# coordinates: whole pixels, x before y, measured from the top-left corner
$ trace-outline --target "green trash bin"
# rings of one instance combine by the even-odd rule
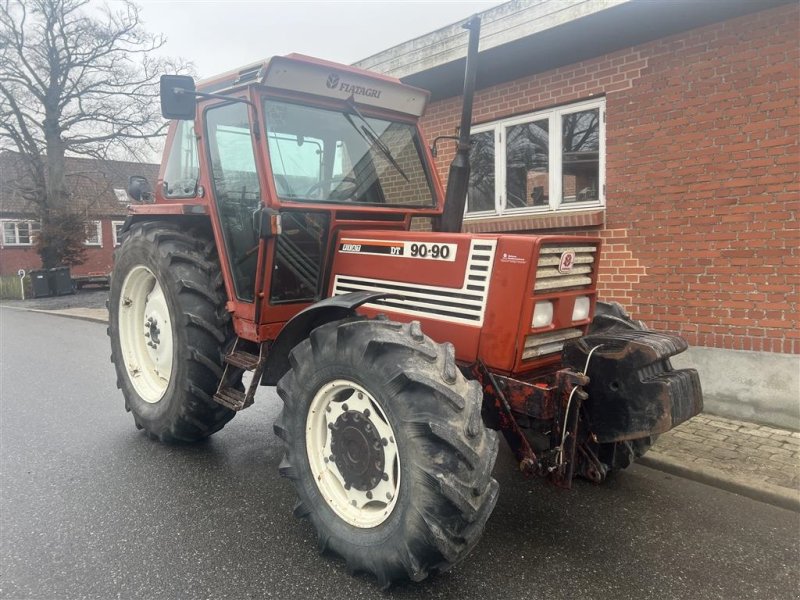
[[[51,294],[50,279],[48,270],[44,269],[34,270],[28,272],[31,280],[33,297],[36,298],[45,297],[49,297]]]
[[[49,277],[50,287],[52,295],[57,296],[71,294],[75,294],[75,288],[72,281],[70,268],[65,266],[63,267],[57,267],[49,270]]]

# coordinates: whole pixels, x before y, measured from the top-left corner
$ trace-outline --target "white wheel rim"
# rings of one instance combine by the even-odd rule
[[[306,449],[314,481],[326,502],[339,517],[350,525],[362,528],[370,528],[378,526],[390,516],[396,504],[399,491],[401,472],[396,439],[392,428],[381,406],[365,388],[351,381],[340,379],[326,384],[317,393],[311,403],[306,422]],[[332,456],[333,432],[329,426],[342,423],[340,418],[347,413],[349,418],[355,412],[361,413],[359,418],[373,428],[376,435],[382,440],[383,458],[383,475],[375,486],[364,491],[346,483],[343,475]]]
[[[118,322],[120,343],[125,367],[132,385],[139,396],[148,403],[157,403],[162,399],[169,383],[172,371],[173,355],[173,338],[169,308],[160,283],[150,269],[140,265],[133,268],[123,281],[118,308]]]

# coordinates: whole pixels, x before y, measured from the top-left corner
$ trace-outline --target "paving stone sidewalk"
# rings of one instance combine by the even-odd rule
[[[648,454],[653,459],[666,458],[679,463],[689,469],[709,469],[750,486],[772,487],[781,488],[790,494],[800,493],[800,432],[779,429],[720,417],[704,413],[680,425],[666,434],[662,434]]]

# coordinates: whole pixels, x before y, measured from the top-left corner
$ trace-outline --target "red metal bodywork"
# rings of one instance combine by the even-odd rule
[[[423,159],[430,170],[435,206],[410,208],[288,201],[278,198],[264,137],[254,135],[252,140],[264,206],[277,211],[318,211],[330,214],[327,265],[328,296],[333,293],[333,280],[337,274],[378,278],[391,274],[391,281],[458,289],[464,285],[466,264],[471,240],[485,239],[497,245],[491,267],[483,321],[474,325],[394,311],[389,308],[369,305],[361,309],[365,314],[386,313],[398,321],[419,320],[427,334],[436,340],[453,342],[458,360],[471,364],[480,357],[494,371],[504,374],[521,373],[559,362],[558,354],[535,361],[523,361],[521,357],[525,336],[535,332],[529,326],[535,300],[552,299],[556,309],[552,325],[542,331],[553,330],[568,326],[586,328],[590,319],[577,323],[570,322],[574,297],[588,294],[595,303],[596,269],[589,289],[533,295],[538,250],[541,243],[589,241],[599,246],[599,240],[550,236],[441,234],[410,231],[412,217],[434,217],[442,213],[444,192],[436,173],[430,149],[424,146]],[[270,288],[275,243],[273,239],[261,242],[258,259],[255,302],[247,302],[236,298],[231,271],[222,267],[236,333],[240,336],[256,342],[274,339],[288,320],[312,302],[270,305],[264,291]],[[211,196],[213,190],[207,153],[204,149],[204,122],[206,109],[225,101],[217,99],[205,99],[198,102],[194,131],[198,140],[200,168],[197,197],[186,199],[165,198],[163,189],[166,161],[162,165],[155,188],[153,204],[131,206],[132,215],[208,215],[220,251],[224,253],[224,241],[220,219]],[[227,95],[249,100],[253,105],[254,123],[264,123],[263,101],[265,97],[297,101],[322,107],[342,109],[341,101],[251,83],[236,87],[236,75],[256,68],[267,69],[268,61],[199,84],[199,90],[224,90]],[[458,249],[456,259],[450,262],[399,257],[348,255],[336,250],[345,238],[366,238],[376,240],[455,244]],[[371,107],[360,107],[365,114],[415,124],[421,139],[426,139],[414,116]],[[292,54],[296,59],[341,70],[342,66]],[[167,157],[174,138],[177,125],[173,122],[167,137],[165,152]],[[400,83],[395,79],[368,74],[377,80]],[[395,220],[385,220],[387,214],[395,215]],[[348,67],[346,72],[365,73]]]

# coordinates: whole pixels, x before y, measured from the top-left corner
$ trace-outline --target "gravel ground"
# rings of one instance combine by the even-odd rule
[[[108,288],[91,288],[79,290],[74,294],[55,297],[50,297],[21,300],[4,300],[0,301],[0,305],[12,307],[49,310],[56,310],[72,308],[105,308],[105,303],[108,296]]]

